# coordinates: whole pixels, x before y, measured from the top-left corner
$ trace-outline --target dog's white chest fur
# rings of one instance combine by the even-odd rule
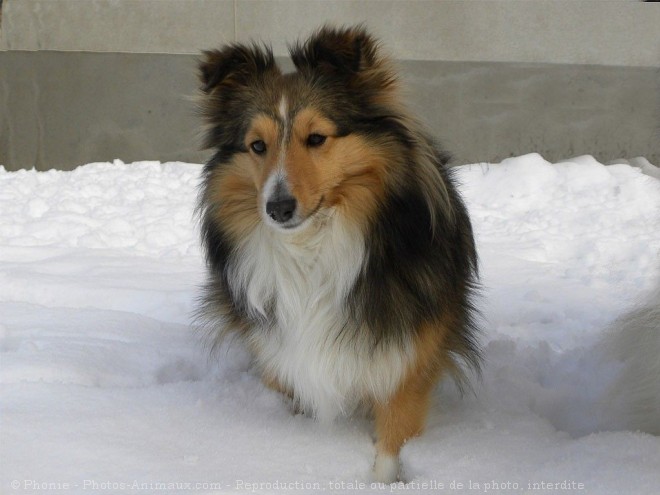
[[[274,308],[275,324],[268,328],[255,328],[250,332],[249,343],[263,372],[293,392],[295,401],[304,409],[323,421],[330,421],[339,415],[351,413],[363,398],[369,397],[384,400],[393,392],[404,374],[411,353],[406,348],[371,348],[368,336],[349,330],[343,334],[347,320],[344,301],[361,269],[365,259],[365,245],[362,233],[332,217],[321,226],[309,225],[305,231],[292,234],[281,234],[264,225],[259,226],[241,248],[240,255],[233,260],[229,273],[232,289],[245,291],[250,312],[265,316],[269,307]]]

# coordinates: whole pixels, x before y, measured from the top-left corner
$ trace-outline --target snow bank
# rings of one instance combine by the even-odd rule
[[[205,275],[193,213],[201,166],[188,163],[126,163],[84,165],[72,172],[0,171],[0,435],[1,493],[44,493],[43,487],[71,492],[146,493],[231,493],[390,492],[369,484],[373,447],[368,422],[353,418],[326,429],[305,417],[292,415],[286,400],[261,385],[241,348],[226,348],[216,360],[209,360],[189,322],[197,291]],[[485,372],[476,394],[461,399],[448,383],[440,392],[425,435],[406,444],[402,457],[410,485],[397,491],[493,493],[564,491],[599,493],[653,493],[660,484],[660,438],[636,432],[610,431],[618,421],[604,397],[621,372],[621,362],[604,360],[600,342],[607,326],[651,289],[660,269],[660,182],[628,164],[605,166],[586,156],[553,165],[534,153],[495,164],[465,165],[456,170],[472,216],[481,258]]]

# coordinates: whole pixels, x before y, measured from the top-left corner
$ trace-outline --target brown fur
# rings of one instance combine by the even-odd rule
[[[251,231],[260,220],[257,206],[258,192],[255,186],[254,176],[250,172],[249,164],[243,163],[248,160],[243,159],[235,162],[231,167],[215,171],[208,179],[207,200],[218,206],[213,213],[214,217],[226,226],[228,235],[236,242],[243,238],[247,232]]]
[[[291,181],[292,191],[307,215],[320,207],[338,207],[346,217],[362,226],[372,219],[385,193],[386,186],[396,181],[398,173],[392,163],[398,152],[396,147],[383,143],[380,148],[358,135],[353,135],[337,138],[335,126],[315,110],[308,108],[297,113],[293,124],[289,141],[282,146],[282,135],[285,131],[275,119],[262,115],[257,116],[252,122],[246,135],[245,146],[256,140],[264,140],[268,150],[264,156],[252,154],[242,157],[231,166],[213,174],[210,180],[209,201],[220,206],[217,212],[218,218],[237,239],[258,222],[259,206],[262,199],[260,193],[266,180],[281,159],[286,165],[286,172]],[[327,136],[326,144],[319,148],[308,148],[304,142],[312,132]]]
[[[448,330],[444,321],[436,324],[425,324],[420,329],[414,344],[416,358],[396,392],[386,403],[376,403],[374,408],[378,441],[376,446],[377,452],[390,455],[398,455],[401,448],[407,440],[420,434],[424,430],[424,425],[431,402],[432,393],[442,374],[449,369],[442,351]]]

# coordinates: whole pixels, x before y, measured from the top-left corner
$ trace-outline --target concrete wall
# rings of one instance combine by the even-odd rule
[[[660,5],[623,1],[394,1],[134,0],[4,0],[0,38],[0,163],[9,168],[70,168],[83,163],[120,158],[126,161],[145,159],[203,161],[207,155],[198,151],[197,122],[190,97],[196,92],[195,53],[225,42],[262,39],[273,44],[277,55],[286,54],[286,45],[324,22],[350,23],[364,21],[399,62],[411,104],[456,157],[456,162],[496,161],[508,156],[536,151],[553,160],[589,153],[602,161],[642,155],[660,164],[660,74]]]
[[[606,1],[572,0],[535,1],[523,0],[188,0],[5,0],[0,49],[151,53],[198,53],[200,49],[235,40],[263,39],[272,43],[277,55],[286,55],[286,43],[326,22],[342,24],[364,22],[381,38],[395,57],[404,60],[423,60],[615,65],[620,66],[657,66],[660,59],[658,28],[660,24],[660,8],[638,2],[610,0]]]

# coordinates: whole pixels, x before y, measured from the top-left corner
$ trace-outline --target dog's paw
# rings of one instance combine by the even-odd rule
[[[379,453],[376,456],[372,474],[375,481],[379,483],[389,484],[400,481],[400,464],[398,456]]]

